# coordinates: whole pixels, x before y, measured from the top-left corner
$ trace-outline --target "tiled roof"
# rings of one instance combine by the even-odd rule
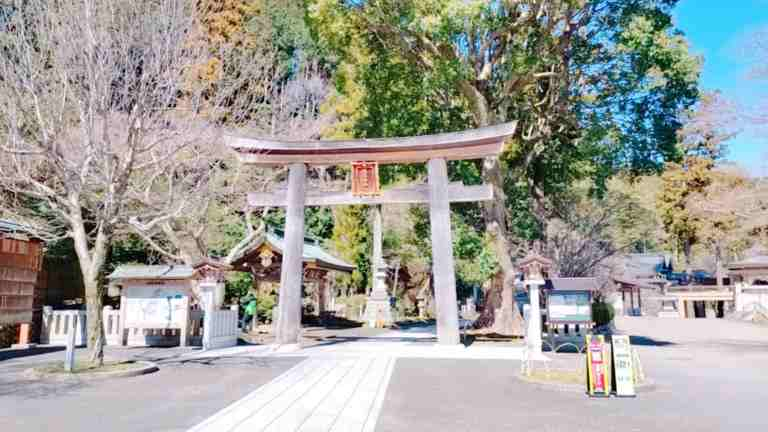
[[[652,253],[647,254],[628,254],[624,256],[624,274],[631,277],[644,278],[650,277],[658,273],[658,266],[665,263],[666,258],[664,254]]]
[[[183,265],[121,265],[112,272],[107,278],[111,280],[124,279],[158,279],[169,280],[188,279],[192,278],[194,271],[191,266]]]
[[[549,289],[557,291],[568,291],[572,290],[577,291],[595,291],[599,288],[595,277],[581,277],[579,278],[551,278],[546,281],[545,289]]]
[[[303,253],[303,261],[317,261],[321,264],[338,270],[352,272],[356,267],[330,254],[317,243],[312,241],[307,241],[305,238]],[[284,238],[275,233],[269,232],[266,236],[266,241],[274,248],[282,252],[284,249]],[[257,244],[253,249],[258,248],[262,244]]]
[[[768,268],[768,255],[757,255],[741,261],[732,263],[727,267],[731,270],[740,269],[751,269],[758,268],[756,269]]]
[[[4,220],[0,219],[0,232],[23,232],[25,231],[22,225],[17,224],[17,223],[6,220]]]

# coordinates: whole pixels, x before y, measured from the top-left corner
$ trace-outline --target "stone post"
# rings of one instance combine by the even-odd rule
[[[432,250],[433,272],[436,304],[438,344],[453,345],[460,343],[457,301],[454,264],[452,252],[452,242],[450,212],[450,206],[448,198],[448,183],[447,164],[445,159],[430,159],[427,164],[428,171],[430,218]]]
[[[75,352],[76,336],[80,326],[78,322],[80,315],[72,314],[70,322],[71,327],[68,330],[64,366],[65,372],[73,372],[75,363]]]
[[[187,294],[182,301],[183,305],[183,315],[182,324],[180,330],[180,341],[179,345],[182,347],[188,346],[189,327],[190,315],[190,298]],[[120,334],[122,339],[122,331]]]
[[[278,309],[278,317],[276,325],[276,344],[298,344],[301,327],[303,270],[302,264],[304,241],[304,210],[306,179],[306,166],[302,163],[296,163],[289,166],[288,187],[284,247],[281,272]]]
[[[202,342],[204,351],[205,350],[209,349],[211,345],[211,340],[213,329],[213,317],[215,309],[216,285],[215,283],[200,283],[199,287],[202,294],[203,305],[204,309],[203,330],[203,335]]]
[[[529,287],[530,309],[529,317],[527,325],[526,340],[526,344],[530,352],[534,355],[541,354],[542,350],[542,337],[541,339],[542,329],[540,303],[540,291],[541,281],[526,281]]]
[[[734,284],[734,311],[739,312],[743,312],[742,298],[743,282],[740,281]]]

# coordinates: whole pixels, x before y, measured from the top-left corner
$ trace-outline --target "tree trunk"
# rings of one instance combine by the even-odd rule
[[[715,263],[716,269],[715,267],[717,285],[718,289],[723,289],[723,283],[722,260],[722,249],[718,241],[715,246]]]
[[[72,216],[72,236],[76,253],[79,261],[85,290],[87,313],[87,345],[90,350],[90,362],[95,366],[103,365],[105,339],[104,338],[102,320],[104,289],[101,279],[101,272],[106,261],[108,248],[111,241],[111,232],[102,226],[98,230],[92,245],[89,244],[89,237],[85,229],[79,209]]]
[[[492,185],[494,189],[494,200],[484,202],[483,211],[486,227],[486,233],[490,236],[499,265],[501,274],[501,283],[491,283],[485,294],[485,300],[484,307],[475,327],[491,332],[509,336],[523,336],[523,321],[514,299],[515,288],[514,283],[516,274],[510,251],[507,236],[506,213],[506,197],[503,190],[503,176],[498,158],[487,158],[483,165],[483,177],[485,182]]]
[[[507,236],[506,211],[506,196],[504,192],[504,178],[500,161],[497,157],[488,157],[483,162],[482,176],[485,183],[491,185],[494,190],[494,200],[483,202],[483,214],[486,227],[486,233],[491,237],[495,253],[500,267],[502,283],[490,283],[484,294],[484,305],[480,316],[476,322],[475,327],[483,332],[491,332],[513,336],[523,336],[523,321],[514,300],[515,289],[514,285],[515,273],[514,265],[511,258]],[[489,103],[482,94],[469,82],[462,82],[459,88],[470,103],[477,127],[488,126],[497,121],[496,117],[489,107]]]
[[[102,366],[104,359],[104,336],[102,320],[103,302],[104,292],[103,287],[97,277],[97,280],[89,280],[85,281],[86,300],[87,310],[87,333],[88,337],[87,344],[90,351],[90,362],[95,366]]]

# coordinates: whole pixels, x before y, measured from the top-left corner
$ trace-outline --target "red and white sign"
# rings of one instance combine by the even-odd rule
[[[586,338],[587,345],[588,387],[590,396],[606,396],[610,395],[610,379],[608,375],[608,367],[610,360],[606,355],[604,339],[602,335],[595,336],[587,335]]]

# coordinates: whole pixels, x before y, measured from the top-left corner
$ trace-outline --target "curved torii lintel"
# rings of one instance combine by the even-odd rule
[[[516,122],[511,122],[486,127],[456,132],[411,137],[349,140],[321,140],[291,141],[244,137],[232,135],[225,135],[225,143],[237,152],[241,160],[246,163],[266,165],[285,165],[299,162],[321,165],[329,165],[359,161],[374,161],[382,163],[407,163],[424,162],[433,158],[443,158],[451,160],[476,159],[498,155],[502,152],[504,141],[515,133]]]

